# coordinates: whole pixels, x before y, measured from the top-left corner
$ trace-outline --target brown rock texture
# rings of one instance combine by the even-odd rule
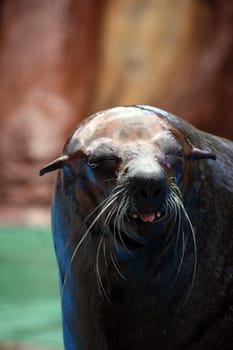
[[[201,129],[233,139],[232,105],[233,98],[233,2],[229,0],[223,2],[219,0],[210,1],[206,0],[174,0],[144,0],[112,1],[108,0],[106,7],[101,38],[101,52],[96,87],[96,93],[94,97],[93,110],[107,108],[113,105],[132,104],[150,104],[159,106],[179,115]]]
[[[166,97],[161,101],[163,106],[182,116],[191,123],[202,129],[233,140],[233,119],[232,115],[233,105],[233,1],[225,1],[215,0],[213,1],[196,1],[193,13],[195,26],[196,48],[188,60],[185,69],[181,67],[179,76],[174,80],[167,93],[171,97],[166,100]],[[175,90],[175,94],[171,93]]]
[[[195,49],[193,8],[194,1],[190,0],[185,1],[157,0],[130,0],[126,1],[122,0],[114,1],[109,0],[106,5],[102,28],[100,61],[96,86],[98,86],[93,102],[94,108],[100,109],[115,105],[148,103],[157,105],[166,93],[169,86],[179,72],[182,60],[182,69],[186,65],[186,61]]]
[[[39,178],[38,173],[41,166],[48,162],[60,153],[66,136],[78,121],[83,117],[89,102],[88,94],[92,84],[98,33],[98,23],[101,17],[101,2],[96,0],[80,1],[58,0],[54,1],[40,0],[29,0],[7,1],[2,0],[1,4],[0,57],[0,102],[1,106],[0,115],[0,154],[2,165],[0,169],[0,179],[1,215],[8,220],[12,217],[17,220],[22,210],[26,213],[37,221],[37,214],[31,209],[48,206],[50,201],[52,186],[52,176],[43,179]]]
[[[233,2],[229,0],[126,0],[58,0],[54,1],[42,0],[22,0],[12,1],[2,0],[0,10],[0,152],[2,165],[0,169],[0,192],[1,200],[0,221],[21,221],[33,224],[48,218],[48,210],[52,189],[53,174],[42,178],[37,175],[40,167],[50,161],[60,153],[65,140],[70,131],[79,121],[92,112],[118,105],[139,104],[151,104],[164,108],[181,116],[200,128],[233,139],[232,107],[233,65]]]

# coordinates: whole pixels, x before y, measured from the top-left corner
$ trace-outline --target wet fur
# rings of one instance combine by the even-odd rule
[[[151,108],[153,112],[159,112],[196,147],[210,150],[217,156],[217,160],[203,160],[192,162],[188,186],[178,186],[172,178],[169,193],[164,204],[164,209],[168,218],[160,228],[161,237],[155,237],[144,243],[140,241],[141,237],[134,236],[129,232],[129,241],[121,234],[122,230],[126,232],[124,218],[127,208],[134,205],[129,198],[124,177],[117,184],[111,179],[105,179],[99,189],[99,202],[87,216],[85,211],[90,207],[91,195],[84,192],[82,206],[78,205],[74,198],[74,179],[66,167],[59,171],[54,191],[52,207],[52,228],[59,269],[65,348],[69,350],[76,349],[84,350],[147,349],[228,349],[233,340],[233,310],[232,306],[233,284],[233,240],[232,236],[233,214],[233,149],[232,142],[199,131],[180,119],[164,111]],[[134,107],[143,109],[151,107]]]

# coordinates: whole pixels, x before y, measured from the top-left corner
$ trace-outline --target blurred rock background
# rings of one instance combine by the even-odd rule
[[[232,87],[233,83],[233,2],[229,0],[89,0],[19,0],[15,1],[1,0],[0,7],[0,151],[1,166],[0,170],[1,222],[12,221],[30,223],[48,222],[48,211],[54,174],[41,178],[37,175],[40,167],[60,154],[65,140],[71,129],[86,116],[99,110],[118,105],[131,104],[152,104],[176,113],[200,128],[229,138],[233,137],[232,113],[233,101]]]

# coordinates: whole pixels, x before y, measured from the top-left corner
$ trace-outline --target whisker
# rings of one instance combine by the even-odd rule
[[[117,239],[117,234],[118,236],[120,241],[122,245],[132,257],[132,253],[131,252],[126,245],[121,234],[121,228],[123,220],[124,217],[127,211],[127,204],[125,204],[126,195],[122,196],[122,197],[118,207],[117,213],[115,217],[114,224],[114,229],[113,233],[114,241],[116,248],[116,249],[119,253],[120,248],[119,250]],[[127,231],[125,230],[127,235],[128,235]],[[123,210],[123,214],[122,212]]]
[[[188,214],[180,198],[181,197],[181,193],[179,189],[178,190],[176,185],[176,190],[179,195],[179,198],[177,195],[176,199],[178,204],[184,215],[186,221],[190,230],[193,243],[194,257],[194,262],[192,278],[190,286],[184,303],[186,303],[190,295],[191,291],[193,287],[194,281],[196,276],[197,266],[197,246],[196,242],[195,231],[192,224]],[[186,248],[186,243],[185,246]]]
[[[185,243],[184,236],[184,232],[182,229],[182,251],[180,260],[177,270],[174,280],[174,284],[173,282],[174,285],[179,275],[183,262],[185,250]]]
[[[122,244],[126,250],[130,253],[131,253],[125,243],[122,237],[121,232],[121,227],[122,227],[125,233],[128,237],[130,237],[124,224],[124,219],[126,216],[128,204],[128,200],[126,197],[126,195],[124,195],[124,197],[122,199],[122,204],[120,208],[119,206],[119,212],[117,218],[117,223],[118,233],[119,239],[120,239]],[[123,201],[124,199],[124,203]]]
[[[185,231],[181,228],[182,216],[183,216],[191,234],[193,245],[194,259],[194,263],[192,277],[189,289],[185,299],[184,303],[186,303],[190,295],[194,282],[196,276],[197,266],[197,247],[196,242],[195,231],[192,224],[189,216],[183,204],[182,194],[178,186],[174,183],[171,184],[171,193],[167,200],[167,204],[174,216],[174,222],[178,221],[177,238],[176,236],[175,252],[178,248],[180,233],[182,231],[182,248],[181,255],[174,281],[174,283],[177,279],[183,264],[185,252],[187,245],[187,237],[185,237]]]
[[[98,207],[99,207],[104,204],[102,203],[105,202],[107,203],[105,205],[100,212],[95,218],[86,231],[83,236],[78,243],[75,249],[74,250],[68,265],[67,271],[66,271],[63,283],[62,290],[62,294],[61,292],[62,298],[64,293],[64,288],[67,280],[68,274],[68,272],[77,253],[81,245],[84,241],[92,228],[96,223],[99,219],[114,202],[115,200],[115,196],[123,191],[123,189],[121,189],[121,190],[111,196],[110,196],[102,202],[100,204]]]
[[[118,263],[114,258],[111,251],[110,252],[110,256],[113,264],[117,272],[121,278],[125,280],[126,279],[122,272],[121,271]]]
[[[110,195],[101,202],[89,213],[85,219],[82,224],[83,227],[89,219],[102,207],[106,204],[108,203],[108,201],[116,197],[122,192],[124,191],[124,188],[122,188],[122,185],[117,185],[110,194]],[[70,246],[68,245],[72,242],[72,238],[74,237],[70,237],[65,244],[63,250],[58,258],[58,264],[60,265],[65,254],[66,249]],[[120,191],[116,192],[115,191],[119,189],[120,187]]]
[[[104,287],[101,277],[99,266],[99,262],[100,252],[102,245],[104,241],[104,234],[102,234],[102,236],[98,245],[96,257],[96,269],[97,283],[99,287],[99,291],[101,296],[103,296],[104,294],[105,297],[111,305],[111,301]]]
[[[117,206],[116,205],[112,208],[111,208],[109,212],[104,221],[103,226],[103,230],[104,232],[107,225],[108,225],[111,220],[111,219],[114,214],[116,210]],[[113,204],[115,203],[113,202],[117,200],[115,198],[114,201],[112,201],[112,205]]]
[[[196,278],[197,266],[197,247],[196,242],[195,231],[192,225],[189,217],[185,209],[185,215],[190,228],[191,233],[193,242],[194,254],[194,263],[192,279],[190,287],[186,297],[185,302],[186,303],[189,297],[194,284],[195,276]]]
[[[106,268],[108,268],[108,264],[106,252],[106,241],[104,241],[103,246],[103,251],[105,264]]]

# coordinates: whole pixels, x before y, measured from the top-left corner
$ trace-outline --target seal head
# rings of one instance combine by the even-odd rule
[[[150,234],[155,234],[155,225],[164,220],[167,215],[170,197],[175,186],[180,184],[180,190],[184,190],[190,172],[190,161],[204,159],[215,159],[215,155],[210,151],[197,149],[179,132],[154,110],[133,106],[131,107],[120,107],[101,112],[89,118],[74,131],[65,146],[63,155],[41,170],[41,175],[59,168],[63,168],[68,176],[68,183],[73,176],[75,199],[84,218],[88,215],[109,196],[116,198],[105,214],[112,210],[110,223],[119,228],[119,222],[123,221],[120,231],[127,237],[127,233],[134,232],[130,238],[138,235],[144,238]],[[83,203],[88,203],[85,207]],[[115,210],[111,208],[115,205]]]

